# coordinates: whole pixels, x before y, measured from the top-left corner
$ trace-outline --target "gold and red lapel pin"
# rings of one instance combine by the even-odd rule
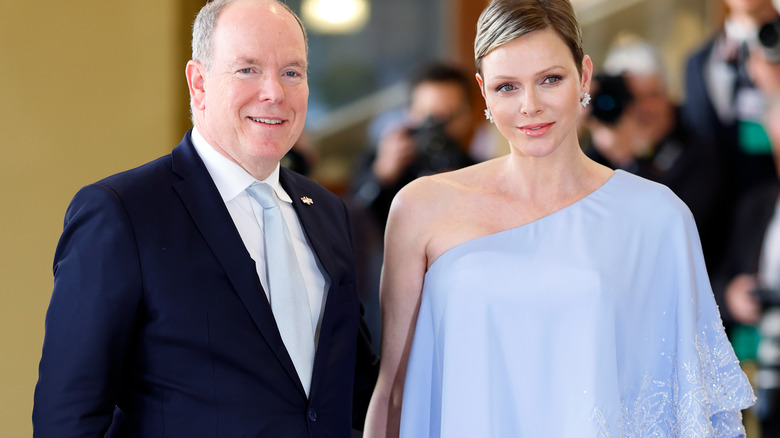
[[[307,205],[311,205],[315,202],[312,199],[306,196],[304,196],[300,198],[303,203]]]

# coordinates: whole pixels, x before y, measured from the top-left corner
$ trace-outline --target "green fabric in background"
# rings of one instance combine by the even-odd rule
[[[757,356],[757,351],[759,339],[759,335],[757,327],[737,324],[731,328],[730,335],[730,340],[736,355],[740,362],[750,360],[755,360]]]
[[[740,120],[738,123],[738,139],[740,148],[746,155],[756,155],[771,154],[772,150],[769,138],[764,128],[759,122],[747,120]]]

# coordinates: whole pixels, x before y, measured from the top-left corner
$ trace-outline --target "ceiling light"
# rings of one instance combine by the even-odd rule
[[[308,30],[318,33],[341,34],[358,32],[367,24],[369,16],[369,5],[368,0],[304,0],[301,7],[302,19]]]

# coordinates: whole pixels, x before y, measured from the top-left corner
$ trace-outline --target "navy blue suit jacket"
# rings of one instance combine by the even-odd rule
[[[748,155],[740,149],[739,127],[736,121],[725,123],[719,117],[709,93],[706,69],[721,32],[692,53],[686,62],[685,81],[686,98],[681,108],[682,121],[689,130],[716,147],[722,161],[725,165],[724,171],[726,178],[724,190],[720,195],[731,207],[749,189],[777,179],[776,169],[771,154]]]
[[[46,319],[46,331],[33,412],[34,436],[39,437],[258,437],[347,437],[351,434],[353,393],[359,401],[358,412],[364,412],[376,373],[376,362],[364,334],[357,293],[350,228],[344,203],[337,197],[307,178],[282,168],[280,182],[292,199],[309,243],[332,282],[324,306],[310,392],[308,400],[281,338],[254,265],[210,176],[191,143],[189,132],[171,154],[138,168],[105,179],[80,190],[67,210],[64,228],[54,259],[54,289]],[[309,206],[300,201],[305,195],[315,201]]]

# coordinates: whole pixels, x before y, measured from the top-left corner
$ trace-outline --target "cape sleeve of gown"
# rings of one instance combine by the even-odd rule
[[[633,366],[617,368],[630,371],[620,377],[623,401],[622,436],[737,437],[745,435],[740,411],[755,403],[755,396],[726,336],[706,271],[696,227],[689,212],[682,207],[677,211],[673,210],[665,220],[665,235],[656,236],[666,242],[657,246],[659,252],[655,261],[655,270],[649,282],[653,287],[645,292],[648,299],[642,301],[642,316],[636,318],[648,325],[650,330],[638,330],[643,338],[635,339],[628,344],[639,345],[646,342],[649,348],[634,349]]]

